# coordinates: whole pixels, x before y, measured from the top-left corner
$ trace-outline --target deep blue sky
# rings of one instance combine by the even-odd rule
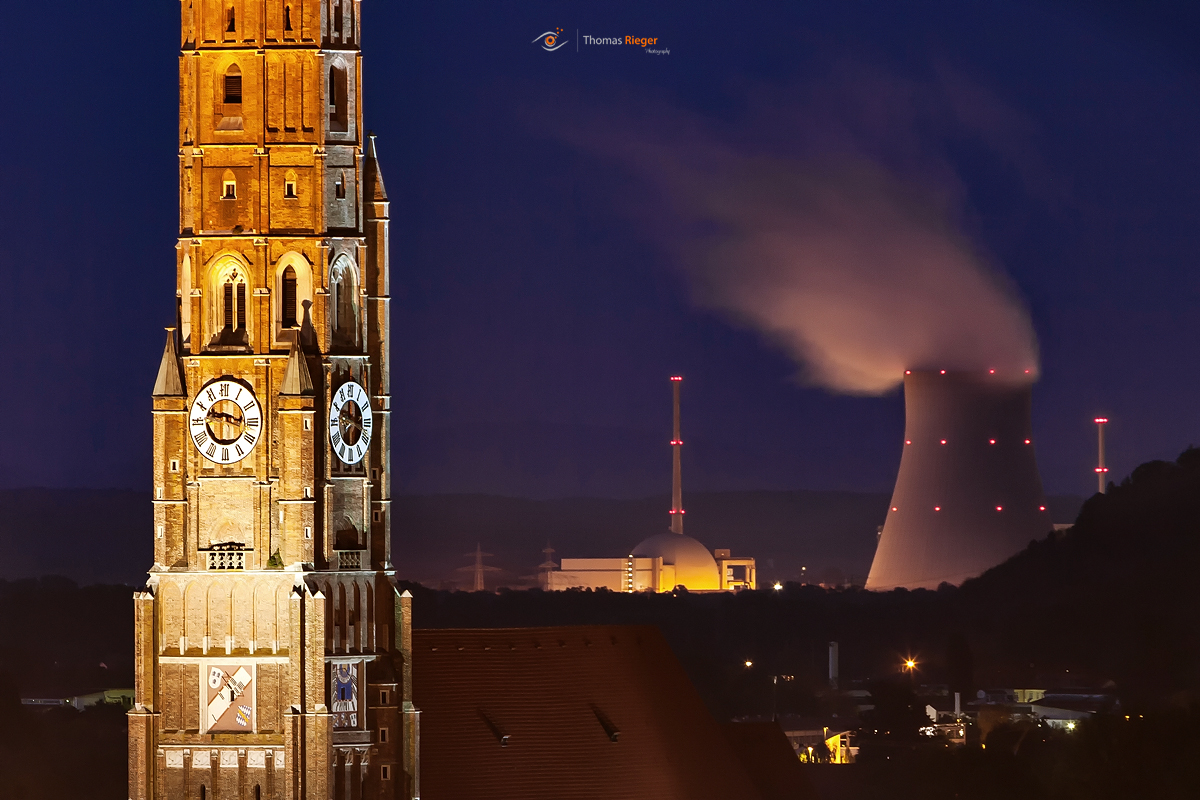
[[[393,209],[394,462],[400,491],[487,491],[534,496],[653,493],[667,488],[670,373],[684,373],[687,487],[889,489],[899,456],[904,414],[898,392],[882,398],[842,397],[796,382],[797,365],[759,335],[692,305],[676,256],[638,216],[653,191],[639,175],[569,143],[560,133],[601,117],[697,119],[729,133],[788,140],[787,125],[761,132],[764,103],[789,120],[789,103],[849,84],[860,107],[876,85],[930,87],[950,75],[1001,102],[1019,122],[989,144],[986,118],[969,136],[953,126],[923,125],[895,132],[913,151],[936,154],[958,180],[963,229],[1013,281],[1028,305],[1040,341],[1044,375],[1034,394],[1040,465],[1049,492],[1085,493],[1093,488],[1094,414],[1108,414],[1114,476],[1149,458],[1172,457],[1200,436],[1200,105],[1199,14],[1160,4],[1036,3],[687,3],[365,2],[365,113],[376,133]],[[107,4],[46,0],[36,10],[47,23],[8,38],[9,79],[0,82],[0,375],[0,486],[149,486],[150,389],[173,306],[177,163],[175,149],[178,3],[160,0],[117,11]],[[553,27],[595,35],[656,35],[670,56],[649,56],[632,47],[544,52],[529,40]],[[919,99],[930,120],[957,113],[932,91]],[[890,150],[886,120],[874,143]]]

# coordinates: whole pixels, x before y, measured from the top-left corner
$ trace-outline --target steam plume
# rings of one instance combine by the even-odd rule
[[[920,143],[927,138],[909,104],[879,111],[889,98],[912,96],[912,86],[895,87],[868,86],[866,137],[854,130],[854,121],[802,114],[756,122],[777,139],[773,146],[726,145],[707,120],[657,109],[656,118],[669,117],[670,126],[629,122],[616,130],[609,121],[568,135],[575,143],[629,163],[660,186],[673,214],[647,214],[678,255],[697,303],[759,330],[803,365],[802,378],[840,393],[881,394],[901,383],[905,369],[992,369],[1027,380],[1038,373],[1037,343],[1026,308],[1006,278],[987,264],[955,223],[960,186],[947,160]],[[992,138],[1007,115],[1000,106],[984,107],[978,91],[968,95],[959,81],[941,97],[957,124],[970,117],[986,117]],[[780,150],[778,136],[792,123],[798,155],[761,155],[762,150]],[[842,106],[853,108],[852,91],[838,95]],[[969,97],[970,108],[954,107],[956,97]],[[1002,156],[1020,147],[1005,139]]]

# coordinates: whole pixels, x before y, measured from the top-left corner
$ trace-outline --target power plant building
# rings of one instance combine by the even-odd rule
[[[671,444],[673,451],[673,489],[670,530],[647,538],[634,547],[627,556],[612,558],[563,558],[559,569],[550,569],[542,574],[543,588],[550,590],[582,588],[627,592],[647,591],[668,592],[681,585],[690,591],[725,591],[756,588],[756,567],[754,558],[733,558],[729,549],[709,550],[697,540],[683,533],[683,515],[681,481],[681,448],[679,391],[682,377],[671,377],[673,390],[674,434]]]
[[[979,371],[915,370],[906,372],[904,383],[906,414],[905,442],[896,484],[866,586],[870,590],[936,588],[943,583],[957,585],[1005,561],[1052,530],[1036,462],[1031,425],[1031,379],[1029,374],[1001,375],[995,370]]]

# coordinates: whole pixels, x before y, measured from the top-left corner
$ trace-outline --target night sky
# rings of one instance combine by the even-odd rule
[[[392,208],[394,467],[398,492],[492,492],[523,496],[639,496],[668,490],[671,374],[684,374],[685,489],[890,489],[902,445],[903,405],[898,391],[878,397],[840,395],[811,384],[811,372],[776,341],[697,296],[687,263],[712,233],[677,215],[652,164],[621,156],[645,141],[686,153],[712,140],[742,158],[810,160],[851,154],[947,200],[957,230],[992,268],[1008,276],[1038,335],[1043,377],[1034,389],[1034,422],[1043,480],[1049,493],[1093,492],[1094,415],[1110,416],[1110,463],[1118,480],[1143,460],[1171,457],[1200,438],[1200,134],[1198,12],[1133,3],[669,3],[410,2],[363,0],[365,124],[376,132]],[[124,5],[45,0],[6,37],[8,77],[0,83],[0,370],[0,486],[150,487],[150,391],[174,305],[178,3],[161,0]],[[655,36],[670,55],[650,55],[633,46],[542,49],[530,40],[558,26],[565,36]]]

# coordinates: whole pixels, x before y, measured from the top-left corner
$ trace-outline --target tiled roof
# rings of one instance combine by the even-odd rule
[[[745,768],[762,800],[809,800],[817,796],[805,770],[783,730],[777,722],[733,722],[722,725],[722,729],[735,753]]]
[[[657,628],[642,626],[586,626],[572,627],[472,630],[416,630],[413,635],[414,701],[420,712],[422,800],[560,800],[617,799],[760,800],[746,773]]]

